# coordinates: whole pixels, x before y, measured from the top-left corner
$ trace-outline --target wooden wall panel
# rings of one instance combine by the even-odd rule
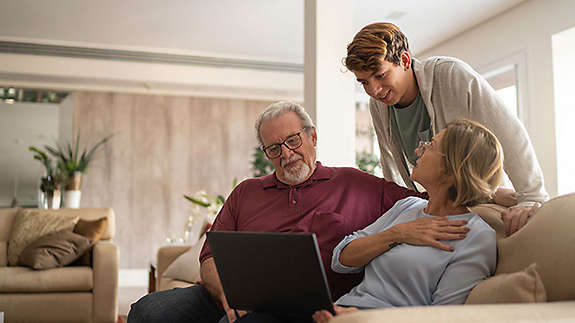
[[[113,207],[116,213],[116,240],[120,249],[120,268],[144,268],[154,259],[158,249],[169,235],[181,236],[189,211],[190,203],[181,196],[185,193],[192,194],[200,189],[212,194],[230,194],[234,176],[240,180],[251,176],[251,156],[257,144],[253,127],[256,116],[272,102],[243,100],[85,92],[74,93],[75,111],[75,131],[80,131],[84,143],[93,143],[104,136],[113,133],[113,139],[100,150],[88,171],[82,187],[82,207]]]

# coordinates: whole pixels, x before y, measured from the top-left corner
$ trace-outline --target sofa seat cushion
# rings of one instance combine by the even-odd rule
[[[193,284],[183,281],[175,279],[168,278],[162,277],[159,282],[158,291],[167,290],[175,288],[186,288],[192,286]]]
[[[15,293],[62,292],[91,291],[93,288],[93,271],[91,267],[84,266],[56,268],[38,271],[26,267],[14,266],[12,267],[0,267],[0,293]]]

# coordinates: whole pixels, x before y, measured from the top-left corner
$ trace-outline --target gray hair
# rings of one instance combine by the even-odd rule
[[[300,119],[302,123],[302,128],[309,131],[315,127],[311,118],[301,105],[294,103],[286,101],[279,101],[268,106],[258,117],[255,124],[256,136],[259,143],[263,148],[263,142],[260,133],[260,129],[263,122],[267,120],[273,119],[278,117],[284,113],[289,112],[294,112]]]

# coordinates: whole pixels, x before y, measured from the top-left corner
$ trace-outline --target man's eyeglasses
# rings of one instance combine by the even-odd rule
[[[287,137],[284,141],[280,143],[272,144],[266,147],[261,148],[269,159],[273,159],[279,157],[282,153],[282,145],[285,145],[289,150],[294,150],[302,146],[303,142],[301,138],[301,133],[304,129],[294,134]]]

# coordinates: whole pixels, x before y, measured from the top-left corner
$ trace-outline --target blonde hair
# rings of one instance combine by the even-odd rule
[[[344,58],[344,64],[350,71],[375,71],[380,69],[383,62],[387,61],[400,66],[402,52],[409,51],[408,41],[406,37],[396,25],[389,23],[380,23],[371,24],[364,27],[356,34],[352,41],[347,47],[347,57]]]
[[[503,172],[503,151],[500,143],[494,134],[484,126],[477,122],[464,119],[459,119],[448,123],[442,142],[442,150],[445,155],[444,159],[446,172],[454,176],[455,182],[449,191],[449,198],[458,206],[473,206],[490,200],[501,181]]]

